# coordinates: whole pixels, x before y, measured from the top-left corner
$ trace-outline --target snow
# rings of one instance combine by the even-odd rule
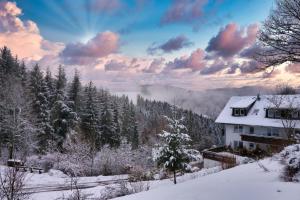
[[[232,115],[232,108],[241,103],[245,103],[242,101],[247,101],[252,98],[256,98],[256,96],[235,96],[231,97],[227,104],[219,115],[216,120],[217,123],[230,124],[237,124],[255,126],[275,127],[282,128],[283,124],[281,119],[273,119],[265,117],[266,113],[266,108],[275,107],[273,104],[271,99],[275,97],[281,98],[281,95],[261,95],[259,100],[257,100],[249,111],[248,116],[241,116],[237,117]],[[294,106],[300,107],[300,95],[285,95],[280,106],[278,107],[286,107],[287,102],[291,102]],[[295,128],[300,128],[300,121],[295,119]]]
[[[255,102],[256,98],[257,97],[246,96],[248,97],[243,98],[235,103],[234,104],[232,107],[237,108],[246,108],[250,106],[251,104]]]
[[[141,200],[139,199],[148,200],[199,200],[221,200],[269,200],[269,199],[276,200],[299,200],[300,194],[300,183],[294,183],[284,182],[280,180],[279,175],[283,166],[276,160],[269,158],[259,162],[268,168],[270,172],[265,172],[256,162],[239,166],[203,177],[199,177],[195,179],[174,185],[170,185],[153,189],[149,191],[135,194],[119,198],[121,200]]]

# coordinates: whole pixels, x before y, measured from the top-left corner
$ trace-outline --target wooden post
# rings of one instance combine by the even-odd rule
[[[177,184],[176,177],[176,170],[174,170],[174,184]]]

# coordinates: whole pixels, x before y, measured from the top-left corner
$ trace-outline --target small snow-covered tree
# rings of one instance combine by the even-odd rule
[[[176,184],[176,170],[180,170],[184,169],[186,165],[189,160],[189,152],[187,149],[187,145],[191,140],[188,134],[186,134],[187,130],[185,126],[182,124],[183,119],[177,119],[174,117],[170,118],[166,116],[165,117],[169,124],[168,127],[168,131],[164,130],[159,136],[163,139],[163,146],[159,148],[159,151],[155,159],[159,165],[163,165],[163,167],[169,171],[173,172],[174,178],[174,184]]]

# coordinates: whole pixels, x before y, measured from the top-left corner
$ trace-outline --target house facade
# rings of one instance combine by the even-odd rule
[[[216,120],[216,122],[224,125],[225,141],[225,145],[234,148],[245,148],[252,151],[258,147],[262,149],[281,147],[289,144],[291,135],[300,131],[300,95],[261,95],[256,96],[232,96]]]

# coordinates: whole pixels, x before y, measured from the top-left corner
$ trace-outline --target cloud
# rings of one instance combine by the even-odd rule
[[[201,75],[209,75],[214,74],[228,67],[228,64],[221,59],[217,59],[215,60],[214,60],[213,64],[210,65],[210,66],[203,68],[200,72]]]
[[[203,6],[209,1],[205,0],[174,0],[171,5],[161,18],[161,24],[167,24],[181,22],[187,22],[189,23],[199,19],[199,18],[203,17]]]
[[[300,73],[300,64],[298,63],[291,63],[287,65],[285,69],[287,72],[293,73],[297,74]]]
[[[125,63],[127,62],[122,61],[113,60],[109,61],[109,62],[105,64],[105,71],[119,71],[126,70],[129,66]]]
[[[249,25],[246,29],[246,30],[242,28],[239,28],[237,24],[233,23],[229,23],[225,28],[221,28],[218,34],[210,40],[206,49],[207,52],[211,52],[219,56],[226,58],[234,56],[246,47],[251,45],[255,42],[256,36],[258,29],[258,25],[256,24]]]
[[[110,54],[117,52],[119,48],[119,35],[113,32],[107,31],[106,32],[98,33],[95,37],[91,39],[86,43],[80,43],[82,42],[75,43],[71,43],[67,45],[66,45],[65,49],[61,52],[60,56],[65,64],[78,65],[92,64],[96,62],[99,58],[107,56]]]
[[[188,47],[194,44],[187,39],[184,35],[180,35],[176,37],[170,39],[164,43],[160,45],[158,45],[154,44],[147,49],[148,54],[152,55],[156,53],[157,53],[158,49],[159,50],[163,51],[165,53],[169,53],[174,51],[179,50],[185,47]]]
[[[166,59],[162,58],[157,59],[157,58],[153,60],[149,66],[149,67],[142,70],[145,73],[157,73],[159,69],[160,70],[161,70],[163,66],[165,60]]]
[[[41,36],[38,28],[36,24],[32,21],[29,20],[23,21],[18,17],[22,14],[22,10],[17,6],[15,2],[5,2],[0,2],[0,44],[8,46],[9,48],[21,58],[30,61],[34,60],[37,61],[43,58],[44,56],[57,54],[60,50],[64,48],[64,44],[50,41],[46,40]]]
[[[194,71],[199,70],[200,70],[206,66],[205,53],[202,49],[198,49],[193,52],[192,52],[190,56],[185,56],[178,58],[174,59],[174,60],[167,63],[166,66],[167,70],[172,69],[170,70],[183,69],[190,69]]]

